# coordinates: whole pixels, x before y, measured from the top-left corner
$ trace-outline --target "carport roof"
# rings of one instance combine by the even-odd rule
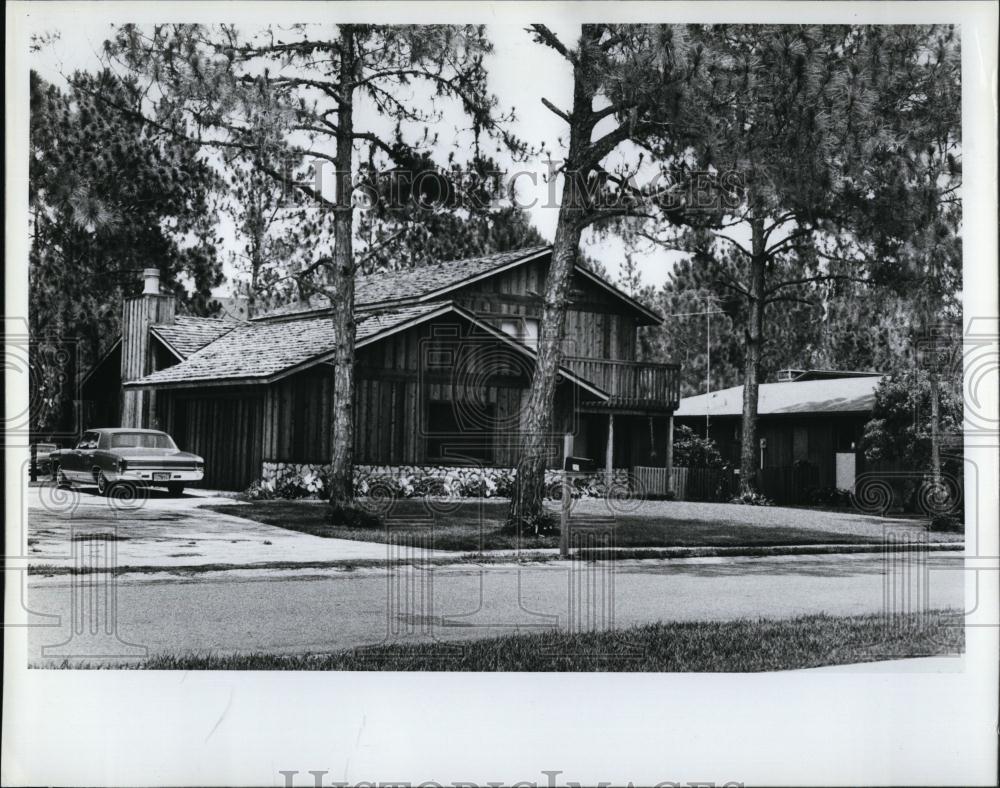
[[[874,406],[876,388],[883,376],[874,376],[792,382],[770,383],[759,385],[758,415],[816,414],[871,411]],[[742,412],[743,386],[737,386],[705,394],[681,399],[678,409],[674,413],[675,417],[698,416],[740,416]]]

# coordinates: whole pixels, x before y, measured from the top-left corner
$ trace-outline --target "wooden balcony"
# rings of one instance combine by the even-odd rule
[[[582,404],[586,407],[604,410],[652,411],[667,411],[677,407],[680,396],[680,365],[570,357],[565,357],[562,362],[564,366],[609,395],[608,402],[585,399]]]

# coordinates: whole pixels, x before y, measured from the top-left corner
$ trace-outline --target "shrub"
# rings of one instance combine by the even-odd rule
[[[239,497],[244,500],[250,501],[261,500],[268,500],[276,497],[276,492],[274,486],[270,482],[262,480],[255,480],[250,485]]]
[[[850,507],[852,503],[852,495],[850,491],[833,487],[816,487],[808,490],[806,494],[806,500],[812,505],[820,506],[843,507]]]
[[[383,527],[383,521],[378,515],[357,506],[346,506],[331,503],[327,516],[328,521],[333,525],[361,529],[375,529]]]
[[[556,535],[560,534],[559,518],[547,511],[543,511],[540,515],[509,519],[502,529],[502,533],[520,535]]]
[[[685,425],[680,425],[675,428],[673,447],[673,459],[675,466],[682,467],[711,468],[719,468],[725,466],[722,457],[713,439],[700,437],[693,429]]]
[[[773,501],[762,494],[758,492],[743,492],[732,498],[729,502],[733,504],[757,506],[774,506]]]

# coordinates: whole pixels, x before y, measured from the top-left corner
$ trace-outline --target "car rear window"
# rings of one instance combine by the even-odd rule
[[[166,434],[148,433],[116,433],[111,436],[111,448],[140,448],[171,449],[175,447],[170,437]]]

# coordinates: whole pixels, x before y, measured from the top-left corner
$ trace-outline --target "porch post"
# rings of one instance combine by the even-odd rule
[[[669,492],[673,489],[672,477],[673,465],[673,450],[674,422],[673,411],[668,416],[667,422],[666,457],[665,463],[666,475],[666,491]]]
[[[614,417],[613,413],[609,413],[608,420],[608,429],[606,453],[606,458],[605,477],[606,485],[609,489],[613,481],[613,459],[614,437]]]

